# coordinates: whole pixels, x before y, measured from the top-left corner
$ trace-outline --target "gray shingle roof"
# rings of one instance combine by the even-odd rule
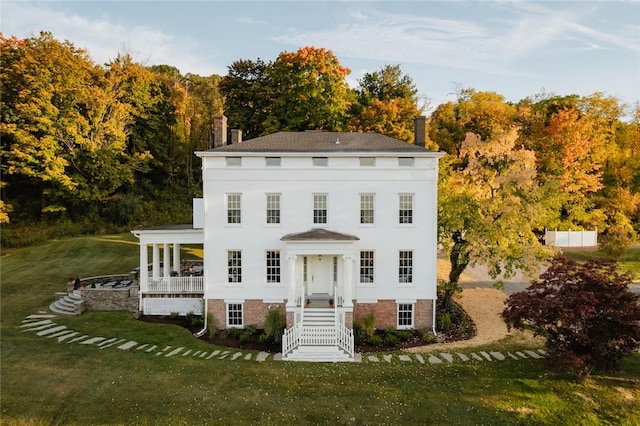
[[[297,233],[293,233],[285,235],[280,239],[283,241],[355,241],[360,239],[356,236],[350,235],[324,229],[315,228],[308,231]]]
[[[209,150],[215,152],[350,152],[405,152],[410,153],[425,152],[425,148],[407,143],[393,138],[376,133],[340,132],[306,131],[308,132],[280,132],[248,140],[235,144],[222,146]]]

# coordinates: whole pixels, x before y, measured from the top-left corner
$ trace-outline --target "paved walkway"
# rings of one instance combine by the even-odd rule
[[[100,337],[87,335],[70,329],[63,325],[58,325],[55,321],[56,315],[50,314],[34,314],[26,317],[20,326],[23,332],[54,340],[59,343],[89,345],[102,349],[113,348],[125,351],[139,351],[155,356],[173,357],[186,356],[204,359],[226,359],[236,361],[252,361],[263,362],[270,358],[274,360],[282,360],[282,354],[271,354],[266,352],[244,351],[235,348],[223,349],[217,349],[210,351],[194,350],[184,346],[160,345],[138,342],[126,339],[114,337]],[[542,348],[536,351],[530,350],[509,352],[489,351],[471,351],[442,352],[418,354],[406,353],[378,353],[356,354],[355,358],[356,362],[384,363],[399,362],[403,363],[442,364],[465,362],[490,362],[503,361],[507,359],[519,360],[524,359],[542,359],[546,353]]]

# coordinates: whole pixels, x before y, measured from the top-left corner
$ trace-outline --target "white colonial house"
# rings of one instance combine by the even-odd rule
[[[213,149],[195,153],[202,159],[203,198],[194,200],[193,225],[156,228],[132,231],[140,240],[140,308],[144,314],[202,313],[219,328],[241,328],[250,324],[261,326],[269,310],[278,309],[286,317],[287,329],[283,337],[283,359],[352,360],[354,355],[352,327],[354,322],[373,312],[377,329],[433,329],[435,320],[437,241],[437,195],[438,161],[442,153],[425,150],[425,117],[416,117],[416,145],[374,133],[308,131],[304,132],[281,132],[244,141],[239,130],[231,130],[231,144],[226,141],[226,117],[218,116]],[[202,270],[181,267],[180,244],[202,244],[204,255]]]

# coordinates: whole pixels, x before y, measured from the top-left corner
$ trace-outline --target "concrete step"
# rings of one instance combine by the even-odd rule
[[[303,326],[335,326],[335,312],[333,309],[313,308],[309,308],[304,310],[302,322]]]
[[[351,362],[355,360],[349,356],[349,355],[337,347],[335,346],[300,346],[285,356],[284,360],[315,362]]]
[[[84,303],[80,296],[79,292],[74,291],[55,301],[48,308],[53,312],[60,314],[67,315],[77,315],[84,310],[82,304]]]

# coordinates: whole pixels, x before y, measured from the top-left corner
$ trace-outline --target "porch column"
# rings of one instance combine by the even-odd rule
[[[296,306],[296,265],[297,255],[291,255],[287,256],[289,277],[289,282],[288,295],[287,306],[291,307]]]
[[[156,242],[153,245],[152,276],[153,280],[159,280],[160,260],[159,250],[159,246]]]
[[[353,302],[352,304],[353,296],[353,257],[349,255],[343,256],[344,266],[344,281],[343,304],[344,307],[353,307]]]
[[[172,271],[174,272],[178,272],[178,275],[180,275],[180,269],[181,271],[180,262],[181,262],[180,255],[180,244],[173,243],[173,260]]]
[[[171,266],[170,265],[170,256],[169,245],[168,243],[164,243],[163,248],[163,274],[164,278],[168,279],[170,275]]]
[[[148,291],[148,247],[146,243],[141,241],[140,244],[140,258],[139,281],[140,291],[144,292]]]

